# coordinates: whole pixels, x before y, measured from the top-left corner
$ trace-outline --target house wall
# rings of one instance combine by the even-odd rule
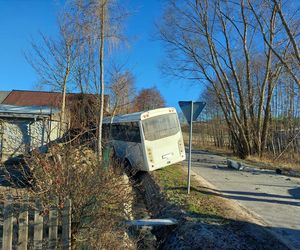
[[[59,137],[59,128],[58,126],[59,122],[55,121],[50,121],[49,119],[39,120],[34,121],[33,119],[20,119],[16,120],[8,119],[2,119],[1,122],[0,147],[0,153],[1,161],[4,161],[11,157],[26,153],[32,149],[39,148],[46,145],[49,141],[53,141]]]

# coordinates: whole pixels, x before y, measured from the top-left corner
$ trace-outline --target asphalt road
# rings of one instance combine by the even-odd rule
[[[277,174],[269,170],[260,170],[248,168],[245,170],[240,171],[228,168],[226,164],[226,158],[208,153],[203,151],[193,151],[192,156],[192,169],[194,173],[199,175],[214,186],[216,190],[220,192],[223,197],[234,200],[259,217],[267,224],[272,231],[293,249],[300,249],[300,178],[295,178]]]

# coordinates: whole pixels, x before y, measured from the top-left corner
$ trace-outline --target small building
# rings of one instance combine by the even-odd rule
[[[32,150],[37,148],[41,150],[45,149],[47,144],[51,141],[56,140],[60,134],[60,130],[59,126],[60,122],[60,111],[59,109],[46,106],[21,106],[0,104],[0,161],[4,161],[11,157],[13,157],[30,152]]]
[[[67,93],[66,96],[66,109],[65,114],[62,120],[67,121],[69,128],[76,128],[86,126],[90,123],[95,122],[97,118],[99,98],[97,94]],[[58,92],[41,91],[21,90],[14,90],[10,91],[0,91],[0,103],[4,104],[20,106],[45,106],[54,108],[61,109],[62,93]],[[105,94],[104,99],[104,113],[107,114],[109,113],[109,96]]]
[[[95,127],[98,117],[99,98],[97,94],[66,93],[66,109],[64,113],[60,112],[62,103],[62,93],[58,92],[22,90],[14,90],[10,91],[0,91],[0,161],[4,161],[11,157],[23,154],[37,148],[41,149],[46,148],[46,144],[61,137],[69,128],[76,129]],[[104,101],[104,114],[108,114],[109,110],[109,96],[105,94]]]

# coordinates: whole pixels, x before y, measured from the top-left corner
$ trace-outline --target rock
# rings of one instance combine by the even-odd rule
[[[227,164],[228,168],[232,168],[238,170],[242,170],[244,169],[244,165],[243,167],[242,164],[239,162],[228,159],[227,162]]]

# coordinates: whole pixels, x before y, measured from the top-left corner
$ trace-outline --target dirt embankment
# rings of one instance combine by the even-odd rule
[[[184,186],[186,172],[179,166],[172,166],[156,172],[152,174],[145,174],[139,177],[141,190],[143,194],[148,210],[152,218],[175,218],[178,222],[178,226],[158,228],[153,230],[158,240],[157,245],[157,249],[273,249],[289,249],[267,230],[262,221],[250,214],[242,208],[226,199],[215,196],[212,194],[206,194],[205,190],[210,187],[200,179],[193,178],[192,183],[193,189],[188,197]]]

